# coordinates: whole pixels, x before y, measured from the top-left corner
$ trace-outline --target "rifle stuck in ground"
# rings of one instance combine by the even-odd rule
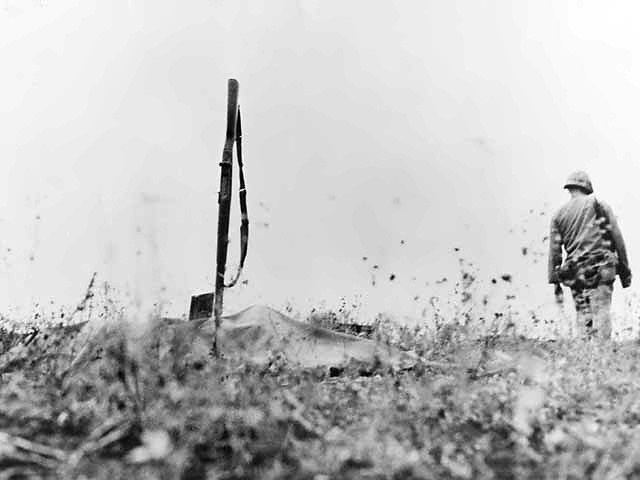
[[[239,85],[236,79],[229,79],[228,84],[227,123],[226,136],[220,168],[220,189],[218,195],[218,220],[215,286],[212,309],[215,323],[215,332],[213,350],[216,357],[218,353],[217,334],[221,320],[223,309],[223,300],[224,288],[235,286],[241,274],[247,254],[249,226],[247,210],[246,189],[243,167],[241,143],[242,136],[240,114],[238,102]],[[241,214],[241,220],[240,235],[241,243],[240,262],[234,279],[229,283],[225,284],[225,277],[229,235],[228,237],[233,171],[233,148],[235,144],[239,171],[239,180],[240,184],[239,195]],[[192,299],[192,312],[193,310],[193,297]]]

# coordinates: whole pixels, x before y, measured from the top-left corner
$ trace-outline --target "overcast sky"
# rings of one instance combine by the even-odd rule
[[[639,262],[640,224],[635,213],[640,200],[637,129],[640,109],[640,31],[637,27],[640,5],[633,1],[603,2],[587,0],[510,2],[492,1],[297,1],[5,0],[0,15],[0,175],[5,180],[0,195],[0,308],[10,313],[28,312],[33,303],[71,304],[81,298],[92,272],[145,305],[162,297],[171,315],[185,312],[191,294],[213,289],[218,177],[224,138],[227,78],[239,79],[251,231],[245,286],[229,293],[229,310],[257,301],[278,305],[290,301],[302,307],[361,294],[369,309],[415,314],[434,291],[434,279],[457,276],[456,246],[486,280],[508,271],[534,302],[551,300],[545,272],[549,216],[567,197],[561,186],[571,170],[584,169],[591,174],[598,196],[613,206],[627,240],[633,270]],[[237,262],[238,211],[234,203],[229,269]]]

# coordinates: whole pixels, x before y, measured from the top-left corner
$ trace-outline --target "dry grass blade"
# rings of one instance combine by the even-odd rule
[[[27,467],[19,467],[3,468],[0,472],[0,480],[4,480],[27,479],[37,479],[44,478],[39,470]]]
[[[121,425],[98,439],[85,445],[83,449],[86,454],[93,453],[98,451],[120,440],[127,435],[132,425],[131,422],[126,422]]]
[[[84,311],[87,307],[88,302],[94,297],[94,293],[95,281],[97,276],[97,272],[94,272],[89,282],[84,296],[66,321],[70,323],[76,314]]]
[[[443,362],[431,360],[421,360],[421,362],[424,366],[428,367],[432,367],[444,369],[450,369],[461,368],[461,365],[455,363],[447,362]]]
[[[293,411],[288,415],[287,420],[290,424],[294,424],[300,432],[304,432],[304,435],[308,435],[316,437],[322,437],[322,432],[304,417],[303,414],[305,407],[290,391],[284,391],[282,396],[285,403],[292,407]]]
[[[125,419],[108,420],[93,431],[88,440],[72,453],[69,457],[68,463],[73,468],[86,456],[97,452],[117,442],[126,436],[132,426],[132,421]]]
[[[42,444],[36,443],[21,437],[15,436],[4,432],[0,432],[0,458],[16,462],[37,464],[46,468],[54,468],[62,462],[66,461],[68,457],[67,453],[62,450]]]
[[[501,375],[513,372],[518,372],[517,367],[510,366],[503,367],[494,369],[484,372],[475,374],[474,379],[478,379],[495,376],[496,375]]]
[[[96,429],[92,431],[88,438],[88,441],[94,442],[100,439],[110,432],[117,428],[129,423],[129,420],[125,418],[117,418],[113,419],[109,419],[99,425]]]

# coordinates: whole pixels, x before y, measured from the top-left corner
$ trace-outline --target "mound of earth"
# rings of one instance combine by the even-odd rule
[[[306,367],[340,365],[353,360],[364,362],[379,362],[384,365],[398,368],[405,367],[412,363],[413,359],[409,354],[391,346],[372,340],[315,326],[305,322],[293,319],[268,307],[254,306],[223,319],[219,337],[222,354],[229,356],[241,355],[257,363],[265,363],[275,351],[283,354],[288,361]],[[202,324],[202,331],[212,334],[214,330],[212,320]]]
[[[348,334],[336,332],[293,319],[269,307],[263,306],[252,306],[238,313],[223,317],[218,335],[218,346],[223,357],[236,358],[256,364],[268,364],[276,358],[284,358],[288,364],[304,367],[334,366],[339,367],[353,361],[394,368],[407,368],[415,364],[416,359],[414,355],[384,343]],[[132,342],[142,341],[147,345],[156,345],[161,358],[170,355],[186,356],[197,359],[208,356],[214,341],[215,327],[213,319],[187,321],[165,318],[152,323],[151,328],[133,329],[126,334]],[[82,344],[73,364],[79,365],[95,357],[95,352],[117,332],[113,325],[96,328],[88,323],[75,341]]]

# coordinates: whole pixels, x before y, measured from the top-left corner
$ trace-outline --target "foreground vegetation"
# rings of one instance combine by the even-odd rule
[[[0,478],[160,478],[164,479],[253,478],[368,478],[633,478],[640,475],[640,382],[637,375],[638,345],[574,341],[538,342],[507,334],[474,339],[461,330],[442,328],[435,334],[407,330],[394,336],[396,344],[419,353],[422,359],[411,369],[396,372],[372,365],[349,365],[343,369],[300,369],[275,352],[269,365],[254,365],[193,354],[188,339],[172,338],[169,347],[159,352],[157,335],[146,333],[133,342],[122,327],[116,327],[103,338],[99,352],[83,365],[73,365],[73,351],[66,347],[78,333],[72,330],[4,337],[4,352],[0,357]],[[381,330],[366,333],[388,342]]]

